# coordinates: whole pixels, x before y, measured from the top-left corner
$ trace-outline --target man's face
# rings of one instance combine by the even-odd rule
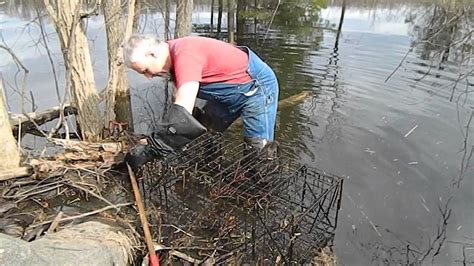
[[[139,73],[144,75],[147,79],[151,79],[157,76],[166,76],[169,70],[168,60],[167,59],[168,55],[167,46],[163,43],[151,47],[147,45],[143,45],[136,48],[137,58],[136,56],[136,61],[132,63],[132,69]]]

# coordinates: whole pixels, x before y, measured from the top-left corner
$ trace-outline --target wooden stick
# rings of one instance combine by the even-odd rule
[[[202,263],[202,261],[194,258],[182,252],[176,250],[172,248],[169,248],[163,245],[159,244],[155,244],[155,247],[159,249],[160,250],[169,250],[169,254],[178,258],[194,264],[198,265]]]
[[[61,210],[54,219],[51,224],[48,230],[47,231],[48,235],[49,233],[53,233],[55,231],[59,224],[60,219],[61,220],[63,213]]]
[[[127,166],[135,198],[140,218],[144,233],[145,239],[149,254],[150,266],[159,266],[159,259],[156,254],[149,227],[143,203],[136,179],[132,169],[127,162]]]

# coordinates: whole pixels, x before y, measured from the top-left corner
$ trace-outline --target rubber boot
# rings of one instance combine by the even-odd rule
[[[272,175],[278,168],[278,160],[276,160],[278,156],[278,146],[276,142],[269,142],[265,140],[258,138],[244,138],[244,142],[248,145],[247,146],[244,152],[244,156],[245,160],[243,162],[249,169],[249,174],[258,180],[262,180],[266,179]]]

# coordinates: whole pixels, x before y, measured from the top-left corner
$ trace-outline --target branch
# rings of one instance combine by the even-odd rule
[[[14,169],[2,170],[0,172],[0,181],[4,181],[12,179],[19,177],[29,176],[32,172],[32,168],[30,167],[19,167]]]
[[[452,197],[450,197],[446,202],[446,203],[443,209],[439,208],[442,217],[441,220],[441,225],[438,225],[437,232],[435,239],[431,242],[432,241],[429,241],[429,245],[427,250],[423,255],[418,261],[421,263],[434,251],[433,255],[432,256],[432,263],[434,262],[434,258],[438,255],[439,255],[440,251],[443,246],[446,239],[448,222],[450,218],[452,211],[450,207],[449,209],[449,204]]]
[[[5,46],[0,44],[0,48],[1,48],[7,51],[11,56],[17,65],[19,65],[26,74],[30,73],[29,72],[29,71],[23,64],[19,59],[13,52],[11,49]]]
[[[10,123],[15,131],[21,123],[23,127],[31,126],[27,123],[31,123],[30,118],[40,125],[53,120],[60,117],[60,113],[63,109],[65,114],[77,114],[77,108],[73,107],[66,103],[62,108],[58,106],[39,112],[33,112],[25,114],[21,114],[11,113],[10,116]]]
[[[99,213],[113,208],[118,209],[116,208],[132,205],[132,203],[122,203],[120,204],[119,204],[108,206],[105,207],[94,211],[89,212],[74,216],[66,217],[58,220],[57,222],[59,223],[67,221],[76,220],[74,219],[82,218]],[[34,228],[43,225],[52,223],[55,220],[49,220],[51,221],[46,221],[41,223],[30,226],[32,228]]]

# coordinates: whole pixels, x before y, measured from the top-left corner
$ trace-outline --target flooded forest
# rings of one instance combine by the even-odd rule
[[[472,265],[474,261],[474,61],[473,53],[474,2],[470,0],[145,0],[0,0],[0,152],[4,159],[0,161],[0,264],[13,265],[229,265]],[[167,41],[188,36],[202,36],[249,48],[272,68],[278,80],[279,92],[275,134],[278,151],[276,159],[269,161],[250,151],[242,139],[243,123],[239,118],[222,133],[210,130],[171,154],[153,160],[136,172],[123,163],[127,153],[161,127],[174,97],[174,75],[149,79],[125,66],[123,44],[132,34],[141,34]]]

